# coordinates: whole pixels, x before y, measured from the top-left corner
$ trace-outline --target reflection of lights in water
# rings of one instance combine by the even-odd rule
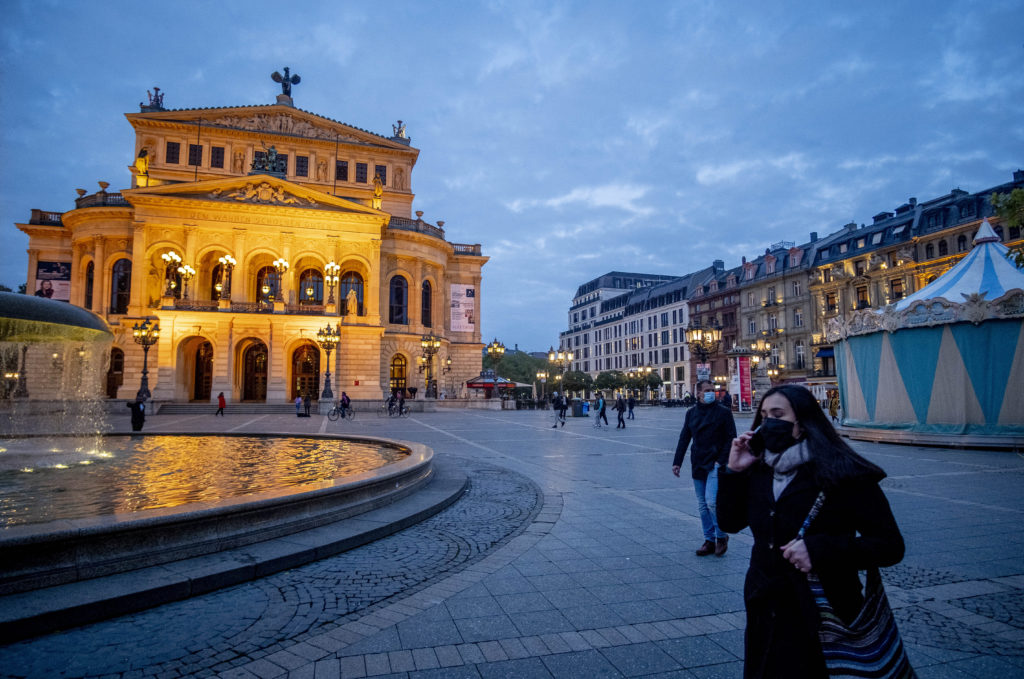
[[[53,468],[58,469],[67,469],[70,467],[67,465],[62,463],[58,463],[53,466]]]
[[[27,473],[35,472],[33,468],[29,468],[25,467],[27,468],[22,468],[20,471]]]
[[[88,465],[93,463],[93,461],[91,460],[83,460],[79,462],[79,464],[84,465]]]

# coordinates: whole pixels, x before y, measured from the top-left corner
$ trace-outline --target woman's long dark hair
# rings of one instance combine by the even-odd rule
[[[774,394],[780,394],[789,401],[808,445],[818,484],[823,487],[832,487],[845,480],[862,478],[879,481],[887,475],[883,470],[851,449],[828,420],[813,394],[804,387],[792,385],[780,385],[766,392],[758,405],[753,424],[755,429],[762,423],[761,406],[765,399]]]

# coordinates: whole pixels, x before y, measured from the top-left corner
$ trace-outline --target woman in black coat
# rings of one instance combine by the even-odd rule
[[[720,529],[733,534],[749,526],[754,539],[744,590],[747,618],[744,677],[828,677],[817,633],[819,618],[805,574],[813,569],[837,614],[849,623],[858,614],[864,600],[858,569],[893,565],[903,558],[904,543],[887,500],[878,484],[886,473],[850,449],[827,420],[811,393],[804,388],[784,384],[765,393],[752,428],[762,427],[752,445],[753,430],[733,440],[727,469],[719,475],[717,513]],[[801,541],[794,538],[821,490],[825,492],[824,504]]]

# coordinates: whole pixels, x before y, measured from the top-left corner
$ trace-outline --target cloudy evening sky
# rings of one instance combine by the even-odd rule
[[[813,230],[823,235],[904,203],[911,195],[925,201],[958,187],[975,192],[1007,181],[1024,163],[1024,3],[1020,0],[823,3],[647,1],[507,2],[163,2],[5,1],[0,45],[0,282],[13,288],[26,280],[27,238],[12,225],[29,219],[31,209],[72,210],[77,186],[94,192],[102,179],[116,189],[129,187],[134,135],[123,114],[135,111],[154,84],[164,90],[166,108],[270,104],[281,90],[268,75],[289,65],[303,80],[292,92],[297,107],[387,136],[400,118],[421,155],[411,178],[416,206],[428,221],[444,220],[449,241],[481,244],[490,261],[483,269],[483,338],[538,351],[555,343],[576,286],[610,270],[683,275],[721,258],[729,268],[780,240],[805,242]]]

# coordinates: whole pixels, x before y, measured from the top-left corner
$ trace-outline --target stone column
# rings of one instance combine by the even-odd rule
[[[136,316],[144,316],[148,307],[148,288],[150,264],[146,256],[145,223],[138,222],[134,224],[132,243],[132,277],[129,310],[130,314]],[[97,282],[99,278],[100,268],[97,263],[95,270]],[[161,285],[163,285],[163,279],[161,275]],[[94,291],[97,286],[94,281]]]
[[[93,243],[93,255],[95,263],[94,270],[94,286],[93,311],[103,316],[107,315],[110,309],[109,290],[112,273],[106,263],[105,239],[101,236],[95,236]],[[135,272],[136,268],[133,261],[132,292],[133,296],[135,292]]]

